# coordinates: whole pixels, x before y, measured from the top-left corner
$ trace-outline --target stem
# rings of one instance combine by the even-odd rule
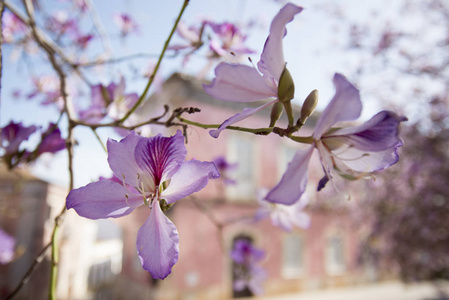
[[[189,3],[189,0],[184,0],[184,2],[180,12],[168,37],[165,43],[156,65],[154,69],[153,73],[149,78],[149,80],[143,92],[133,107],[126,113],[124,117],[120,119],[120,123],[124,122],[134,111],[138,108],[145,98],[147,93],[153,82],[156,74],[158,70],[171,39],[175,32],[179,22],[186,8]]]
[[[96,130],[97,129],[91,128],[95,136],[101,145],[105,152],[107,152],[107,148],[106,147],[102,141],[100,137],[96,131]]]
[[[238,131],[247,132],[257,134],[268,134],[272,132],[274,128],[250,128],[235,126],[229,126],[225,128],[228,129]],[[187,124],[205,129],[215,128],[219,128],[220,124],[204,124],[188,120],[184,118],[178,117],[179,121]]]
[[[59,230],[59,224],[55,224],[52,235],[51,244],[51,271],[50,278],[51,278],[50,282],[49,299],[54,300],[56,300],[56,285],[57,269],[58,271],[57,266],[59,262],[58,247],[59,243],[58,242],[57,237]],[[61,221],[60,216],[65,213],[65,206],[63,210],[60,214],[55,220],[55,223]]]
[[[287,101],[289,102],[284,102],[282,103],[286,112],[288,119],[289,126],[293,126],[294,124],[294,117],[292,108],[291,103],[291,101]]]
[[[37,268],[39,265],[44,259],[47,253],[47,251],[50,247],[52,243],[48,243],[40,252],[35,258],[32,263],[28,270],[22,278],[19,283],[16,287],[5,299],[5,300],[9,300],[14,298],[21,289],[29,280],[32,274]]]

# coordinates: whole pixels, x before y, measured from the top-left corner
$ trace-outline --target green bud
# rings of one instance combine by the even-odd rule
[[[301,115],[299,120],[298,121],[299,124],[302,125],[306,122],[307,118],[313,113],[318,103],[318,94],[319,96],[318,90],[315,89],[309,94],[305,100],[301,109]]]
[[[279,101],[285,103],[283,102],[288,102],[292,100],[294,98],[294,94],[295,90],[294,83],[290,73],[286,67],[285,67],[279,81],[278,92]]]
[[[270,119],[270,123],[269,127],[274,127],[275,124],[280,117],[283,111],[283,107],[282,103],[278,102],[276,102],[273,106],[271,112]]]

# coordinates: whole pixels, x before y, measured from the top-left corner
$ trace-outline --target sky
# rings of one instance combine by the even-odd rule
[[[361,58],[345,50],[347,39],[346,22],[338,19],[340,14],[347,20],[365,20],[371,17],[374,11],[382,12],[376,17],[382,26],[382,20],[391,17],[396,11],[394,4],[399,2],[389,3],[389,10],[382,9],[387,1],[375,1],[345,0],[336,1],[323,0],[291,1],[306,8],[287,27],[287,35],[284,40],[284,57],[295,82],[296,92],[295,98],[298,104],[314,89],[318,89],[320,93],[319,109],[323,109],[333,95],[332,77],[334,73],[351,74],[356,64],[362,62]],[[156,56],[160,51],[182,4],[181,0],[152,1],[147,0],[92,1],[98,13],[99,19],[110,36],[110,42],[114,58],[141,52]],[[42,107],[34,101],[12,98],[13,91],[29,89],[26,79],[29,73],[42,74],[51,72],[47,65],[20,56],[16,50],[7,45],[4,50],[1,98],[0,126],[4,126],[12,120],[21,121],[26,125],[37,124],[43,126],[57,119],[57,109],[50,107]],[[250,55],[254,63],[258,61],[273,17],[281,7],[280,3],[270,0],[191,0],[183,16],[183,21],[189,25],[195,24],[204,17],[217,21],[228,21],[242,24],[255,19],[257,25],[250,30],[246,44],[257,53]],[[74,132],[80,145],[75,148],[75,188],[110,174],[106,159],[106,154],[90,130],[77,127]],[[141,92],[146,82],[131,72],[137,68],[141,74],[149,64],[151,59],[145,58],[115,65],[92,69],[88,79],[95,83],[108,83],[112,80],[117,81],[120,73],[131,80],[127,81],[127,92]],[[62,186],[68,186],[67,153],[63,151],[54,155],[46,155],[41,162],[34,165],[32,169],[33,174],[40,178]],[[206,63],[202,56],[194,56],[184,69],[180,67],[181,58],[165,58],[160,70],[163,77],[167,78],[174,72],[183,72],[196,75]],[[123,41],[120,37],[112,16],[119,12],[126,12],[133,15],[139,25],[139,32]],[[361,92],[365,107],[363,114],[365,118],[373,115],[379,110],[379,103],[367,95]],[[104,129],[98,132],[104,143],[108,137],[119,138],[110,130]],[[102,44],[98,42],[89,49],[89,55],[95,55],[101,52]],[[58,7],[62,1],[49,0],[43,2],[48,7]],[[206,77],[211,80],[213,73],[212,68]],[[175,36],[173,43],[180,42],[179,38]],[[63,120],[62,127],[66,126]]]

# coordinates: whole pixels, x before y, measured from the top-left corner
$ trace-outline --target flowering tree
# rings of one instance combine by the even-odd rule
[[[389,26],[374,28],[362,22],[348,21],[349,43],[345,48],[371,58],[358,65],[354,71],[359,75],[361,85],[373,90],[377,97],[390,106],[408,113],[411,123],[404,132],[406,143],[402,154],[404,159],[398,167],[377,176],[377,181],[367,184],[371,191],[366,202],[360,209],[363,216],[372,219],[372,226],[362,254],[363,258],[382,263],[388,269],[398,271],[404,281],[447,279],[449,275],[449,262],[446,254],[449,250],[449,236],[447,231],[449,216],[447,201],[449,193],[445,179],[448,175],[448,155],[447,150],[449,103],[448,55],[446,50],[449,44],[447,27],[449,20],[449,7],[447,1],[400,1],[397,8],[402,14],[403,22],[397,23],[390,19],[383,21]],[[371,86],[373,77],[386,79],[382,89]],[[370,23],[378,23],[370,19]],[[394,76],[397,80],[389,80]],[[429,37],[429,32],[435,33]]]
[[[34,87],[27,95],[16,94],[52,107],[58,111],[58,118],[44,130],[38,126],[28,126],[12,121],[1,129],[2,159],[10,169],[35,161],[44,153],[67,152],[70,181],[66,204],[55,220],[52,237],[40,255],[45,255],[46,250],[51,248],[51,274],[49,288],[50,299],[55,299],[56,279],[58,264],[58,230],[67,209],[73,209],[82,217],[93,219],[125,216],[143,204],[149,208],[149,216],[137,234],[137,251],[143,268],[155,278],[166,278],[177,261],[179,237],[175,226],[164,213],[176,202],[204,188],[210,179],[215,179],[226,165],[198,160],[185,161],[186,151],[184,144],[187,129],[192,126],[211,130],[210,135],[217,139],[223,130],[236,130],[262,136],[272,134],[309,146],[306,150],[298,150],[279,183],[266,194],[258,218],[270,215],[274,224],[288,230],[295,226],[306,228],[310,220],[301,211],[308,202],[301,199],[307,183],[309,162],[314,151],[318,150],[324,175],[318,186],[318,191],[336,175],[353,179],[361,178],[367,173],[385,169],[398,162],[398,149],[402,144],[398,126],[407,119],[390,111],[381,111],[362,125],[348,126],[342,122],[354,121],[360,117],[362,106],[359,91],[344,75],[336,73],[333,79],[335,94],[320,117],[311,136],[301,136],[300,130],[316,108],[319,94],[315,89],[303,102],[300,114],[296,116],[292,107],[295,91],[294,79],[286,67],[283,45],[287,25],[303,11],[302,7],[289,3],[282,7],[273,19],[257,67],[241,64],[238,58],[254,51],[245,46],[246,35],[234,24],[202,20],[198,26],[187,27],[181,19],[190,1],[184,1],[163,48],[142,92],[127,93],[125,76],[106,84],[101,83],[88,71],[90,67],[115,63],[132,57],[115,59],[110,57],[111,46],[91,1],[62,2],[64,9],[48,13],[39,1],[24,0],[20,8],[14,1],[3,1],[2,33],[4,43],[29,55],[36,51],[41,61],[49,66],[53,74],[33,77]],[[200,113],[200,108],[184,107],[172,108],[167,105],[159,116],[142,118],[138,113],[146,101],[151,87],[155,84],[160,66],[167,51],[175,55],[184,55],[184,65],[192,54],[201,51],[206,43],[208,66],[217,64],[213,81],[204,85],[204,91],[223,101],[249,102],[268,99],[266,103],[256,108],[247,108],[219,124],[202,124],[185,119],[184,114]],[[80,127],[90,128],[96,136],[98,128],[112,128],[125,137],[119,141],[109,139],[107,143],[107,160],[114,176],[108,179],[104,178],[75,189],[74,183],[73,150],[77,142],[74,129]],[[237,289],[248,286],[257,294],[262,272],[257,264],[261,252],[242,242],[236,243],[231,255],[242,271],[235,283]],[[143,30],[129,14],[115,14],[113,20],[119,27],[120,38],[124,39]],[[239,127],[235,124],[270,106],[272,115],[264,128]],[[176,134],[169,137],[161,134],[149,137],[142,136],[144,126],[179,127]],[[14,296],[29,278],[40,260],[36,260],[10,297]],[[94,40],[100,41],[104,51],[93,56],[87,49]],[[287,128],[276,127],[276,123],[284,110],[288,118]],[[25,145],[24,141],[40,131],[39,141],[36,146]],[[170,44],[175,31],[185,40],[186,44]],[[87,104],[77,100],[82,93],[89,95]],[[274,209],[264,209],[268,202],[273,203]],[[68,14],[69,8],[77,13]]]

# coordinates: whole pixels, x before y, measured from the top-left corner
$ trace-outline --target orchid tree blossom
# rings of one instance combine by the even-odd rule
[[[183,134],[178,130],[175,136],[169,137],[157,136],[148,138],[142,137],[133,132],[119,142],[112,140],[108,140],[108,162],[114,174],[114,178],[110,180],[100,180],[71,191],[67,197],[66,204],[68,209],[72,208],[81,216],[92,219],[117,218],[130,214],[133,210],[142,205],[148,206],[150,210],[148,218],[139,230],[137,236],[137,250],[143,268],[149,272],[154,278],[163,279],[171,273],[171,269],[178,259],[179,247],[179,237],[175,225],[162,213],[178,200],[200,190],[206,186],[210,178],[218,178],[219,174],[213,162],[203,162],[195,160],[185,161],[186,151]]]
[[[56,104],[59,108],[63,108],[63,102],[60,91],[60,83],[58,77],[55,75],[44,75],[37,77],[33,78],[33,82],[34,88],[31,93],[27,94],[27,98],[30,99],[37,97],[43,97],[42,105]]]
[[[309,228],[311,221],[310,216],[303,211],[309,202],[307,197],[303,197],[298,201],[292,205],[287,205],[276,203],[272,203],[268,202],[264,199],[268,192],[266,189],[263,189],[257,193],[257,197],[259,206],[254,218],[256,222],[266,218],[270,218],[271,222],[274,226],[278,227],[287,232],[291,232],[296,227],[303,229]]]
[[[1,23],[2,21],[2,29],[3,39],[5,43],[13,43],[15,39],[20,39],[17,37],[23,38],[27,29],[26,25],[14,14],[7,10],[3,12]]]
[[[272,21],[269,35],[265,43],[264,47],[260,60],[257,65],[258,69],[245,65],[237,64],[221,63],[216,67],[215,72],[216,77],[210,85],[205,85],[204,90],[209,94],[216,98],[226,101],[243,102],[252,102],[267,99],[271,99],[268,103],[256,108],[245,108],[242,112],[235,115],[224,121],[217,130],[210,131],[211,136],[217,138],[222,130],[233,124],[249,117],[264,108],[279,102],[283,103],[285,107],[290,104],[290,100],[293,99],[294,88],[293,83],[286,67],[283,52],[282,40],[286,33],[286,24],[292,21],[295,15],[302,11],[301,7],[289,3],[282,8]],[[290,118],[291,112],[286,111]],[[272,121],[271,126],[275,126]]]
[[[138,98],[137,93],[125,93],[126,87],[125,79],[122,76],[118,84],[113,82],[106,86],[100,84],[96,85],[91,88],[91,105],[87,109],[80,111],[80,118],[86,121],[95,122],[100,122],[106,115],[116,120],[121,119],[136,102]]]
[[[130,33],[134,32],[138,32],[139,28],[139,26],[131,16],[131,15],[124,13],[117,13],[113,15],[113,19],[117,26],[119,27],[120,31],[121,37],[125,37],[129,35]]]
[[[238,162],[232,163],[228,162],[226,158],[222,155],[221,155],[217,157],[213,160],[213,161],[226,185],[233,185],[237,183],[238,182],[230,177],[229,176],[229,172],[231,172],[235,170],[238,166]]]
[[[203,46],[202,36],[206,22],[204,21],[201,22],[201,26],[199,28],[192,26],[187,26],[181,19],[177,26],[176,31],[179,36],[187,42],[187,44],[177,44],[169,46],[168,49],[171,50],[180,51],[186,49],[191,49],[193,52]]]
[[[33,125],[28,127],[23,126],[21,122],[17,123],[11,121],[10,123],[1,129],[0,134],[0,148],[3,148],[5,152],[4,155],[8,155],[13,154],[18,151],[20,146],[22,142],[28,139],[37,129],[37,127]]]
[[[15,250],[16,242],[14,238],[0,228],[0,264],[6,264],[14,260],[15,254]]]
[[[408,119],[389,111],[381,111],[366,122],[358,126],[341,128],[333,126],[340,122],[352,121],[360,117],[362,106],[358,89],[353,86],[342,74],[335,74],[333,81],[336,88],[336,94],[318,119],[313,136],[301,139],[311,144],[308,148],[299,150],[297,152],[280,181],[268,194],[265,199],[271,202],[290,205],[296,202],[306,190],[308,175],[308,166],[314,149],[318,150],[325,175],[319,182],[318,191],[332,178],[332,169],[343,177],[355,179],[363,177],[366,173],[386,169],[399,161],[398,148],[403,145],[399,133],[399,124]]]
[[[37,150],[37,155],[40,155],[44,153],[55,153],[66,148],[66,141],[63,137],[62,139],[60,130],[56,124],[50,123],[46,131],[41,134],[41,142]]]
[[[216,38],[211,39],[209,43],[210,48],[213,52],[214,56],[223,57],[230,56],[228,55],[241,56],[239,55],[254,53],[254,51],[248,48],[244,44],[247,36],[243,35],[240,29],[234,24],[228,22],[220,23],[216,23],[211,21],[207,21],[207,26],[208,24],[215,34]]]
[[[265,252],[261,249],[253,246],[251,242],[242,238],[235,241],[233,248],[230,255],[235,265],[234,272],[235,278],[233,284],[234,291],[241,291],[247,288],[255,295],[259,295],[263,294],[262,282],[267,278],[266,272],[260,265],[260,261],[265,258]]]

